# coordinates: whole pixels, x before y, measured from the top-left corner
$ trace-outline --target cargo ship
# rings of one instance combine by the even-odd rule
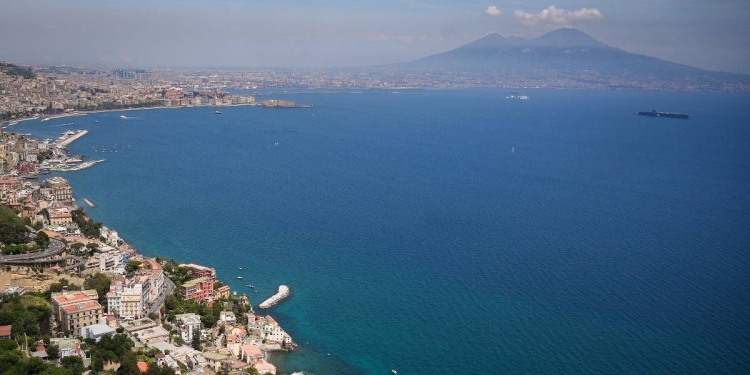
[[[678,113],[657,111],[656,109],[652,109],[651,111],[640,111],[637,113],[638,115],[654,117],[663,117],[674,118],[687,119],[691,116],[690,115]]]

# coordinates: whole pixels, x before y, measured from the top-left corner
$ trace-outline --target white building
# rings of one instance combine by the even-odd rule
[[[120,252],[110,247],[105,247],[102,251],[98,256],[100,264],[99,267],[101,271],[106,272],[110,272],[120,274],[124,274],[125,272],[123,261],[123,254]]]
[[[262,339],[275,342],[281,344],[291,344],[292,340],[289,334],[284,331],[281,327],[270,315],[263,317],[251,314],[248,314],[249,319],[248,326],[249,329],[254,332]]]
[[[85,339],[89,338],[93,339],[98,342],[103,336],[108,335],[113,335],[117,332],[115,329],[105,324],[97,324],[80,328],[80,336]]]
[[[236,322],[236,317],[234,313],[230,311],[221,311],[219,320],[225,323],[230,324],[235,324]]]
[[[175,318],[177,321],[179,327],[180,327],[182,339],[187,342],[191,342],[196,334],[200,335],[200,329],[201,323],[200,316],[196,314],[191,313],[185,314],[176,315]]]
[[[122,278],[111,284],[109,293],[107,295],[108,312],[115,314],[121,318],[127,320],[132,320],[141,318],[145,316],[146,307],[149,300],[149,293],[150,285],[147,283],[142,283],[134,279],[126,280]]]

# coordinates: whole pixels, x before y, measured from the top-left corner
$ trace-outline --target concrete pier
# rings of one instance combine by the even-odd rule
[[[77,130],[74,135],[61,137],[56,143],[57,148],[62,148],[66,147],[73,142],[87,134],[89,132],[86,130]]]
[[[277,304],[290,295],[291,291],[289,287],[285,285],[280,285],[277,293],[260,304],[258,308],[264,309],[269,308]]]

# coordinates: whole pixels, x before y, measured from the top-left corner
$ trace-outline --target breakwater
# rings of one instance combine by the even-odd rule
[[[71,134],[68,132],[61,136],[56,143],[57,147],[62,148],[66,147],[73,142],[87,134],[89,130],[78,130]]]
[[[289,287],[285,285],[280,285],[277,293],[260,304],[259,303],[259,308],[264,309],[269,308],[277,304],[290,295],[291,291]]]
[[[88,199],[87,198],[83,198],[83,201],[88,205],[93,208],[97,206],[96,205]]]

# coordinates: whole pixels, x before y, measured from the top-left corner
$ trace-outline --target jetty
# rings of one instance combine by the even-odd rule
[[[87,134],[89,132],[86,130],[79,130],[74,132],[70,131],[64,133],[55,143],[58,148],[64,148],[73,142]]]
[[[88,199],[87,198],[83,198],[83,201],[88,205],[93,208],[97,206],[96,205]]]
[[[290,288],[285,285],[279,285],[277,293],[260,304],[259,303],[259,308],[264,309],[272,307],[280,302],[284,299],[290,296],[291,292]]]
[[[51,171],[64,172],[80,171],[91,167],[97,164],[106,161],[103,159],[101,160],[93,160],[85,162],[72,166],[67,165],[61,166],[51,166],[44,168]]]

